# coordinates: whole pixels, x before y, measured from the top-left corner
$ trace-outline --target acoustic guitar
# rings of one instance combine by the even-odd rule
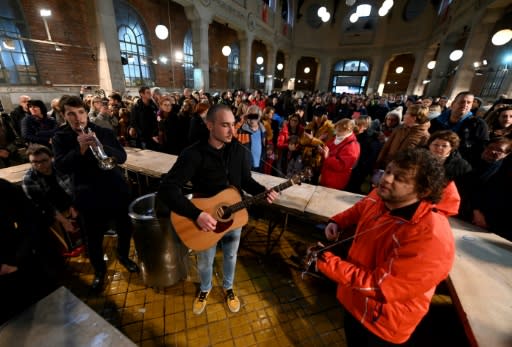
[[[199,228],[195,221],[171,211],[170,217],[171,222],[179,237],[186,246],[191,249],[197,251],[205,250],[215,245],[225,234],[234,229],[242,227],[248,223],[248,213],[246,208],[254,202],[265,198],[267,191],[246,199],[242,200],[240,193],[235,187],[228,187],[212,197],[206,198],[192,198],[191,202],[200,209],[207,212],[217,220],[216,229],[210,232],[206,232]],[[295,175],[288,180],[270,189],[279,192],[290,187],[295,184],[299,184],[304,180],[310,177],[307,170],[306,172]]]

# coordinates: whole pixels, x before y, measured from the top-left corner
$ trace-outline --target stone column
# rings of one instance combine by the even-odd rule
[[[469,36],[464,47],[464,54],[459,63],[459,67],[455,76],[454,77],[451,90],[447,91],[447,94],[451,100],[460,92],[469,90],[475,75],[475,71],[473,63],[480,60],[485,48],[483,42],[487,42],[492,33],[495,24],[501,17],[503,13],[503,9],[488,10],[485,16],[477,15],[473,21]]]
[[[317,76],[315,83],[316,87],[315,89],[322,91],[330,91],[330,85],[329,81],[331,73],[332,65],[332,56],[322,56],[319,60],[319,66]]]
[[[239,32],[240,50],[240,62],[241,88],[246,90],[250,88],[251,72],[251,66],[252,45],[254,34],[247,32]]]
[[[209,90],[210,86],[209,79],[209,58],[208,35],[208,31],[209,25],[212,21],[212,14],[206,9],[202,7],[187,6],[185,10],[186,17],[191,21],[192,37],[192,41],[194,56],[194,89],[198,89]]]
[[[420,77],[420,75],[426,77],[427,70],[426,66],[427,62],[424,62],[428,55],[425,55],[426,47],[421,47],[414,53],[415,61],[410,77],[409,83],[405,93],[408,95],[423,95],[423,86],[422,82],[424,78]]]
[[[409,88],[412,88],[409,94],[409,89],[408,90],[408,94],[421,95],[427,95],[424,91],[425,91],[426,84],[422,81],[426,80],[430,71],[427,66],[430,61],[435,60],[435,56],[437,48],[437,44],[425,49],[426,50],[419,51],[415,53],[416,63],[414,69],[415,73],[417,72],[415,79],[415,83],[410,84]],[[418,71],[416,71],[416,64],[418,68]],[[434,97],[437,95],[428,95]]]
[[[117,31],[113,0],[95,0],[94,4],[96,9],[96,22],[97,32],[96,32],[98,51],[97,58],[100,88],[105,90],[107,94],[114,90],[124,93],[125,85],[123,68],[121,62],[121,55],[119,41]]]
[[[382,73],[384,69],[386,62],[383,55],[375,55],[372,60],[368,78],[367,89],[367,94],[376,93],[374,92],[379,92],[379,83],[381,83]],[[380,94],[383,93],[381,89]]]
[[[283,85],[287,84],[287,88],[285,89],[294,89],[294,80],[295,82],[297,64],[299,57],[296,53],[292,53],[285,56],[286,60],[284,71],[284,81]]]
[[[198,90],[200,89],[209,90],[210,86],[209,77],[209,58],[208,35],[208,30],[211,19],[200,18],[192,21],[192,40],[194,55],[194,89]]]
[[[436,65],[432,72],[432,77],[430,82],[428,85],[427,94],[433,97],[440,96],[444,92],[444,88],[448,78],[447,76],[448,70],[450,63],[449,55],[455,48],[455,44],[458,38],[458,35],[452,34],[442,41],[438,54],[436,58]]]
[[[271,94],[273,89],[276,65],[276,61],[277,49],[274,45],[267,45],[267,51],[266,66],[265,73],[266,71],[265,80],[265,92],[267,95]]]

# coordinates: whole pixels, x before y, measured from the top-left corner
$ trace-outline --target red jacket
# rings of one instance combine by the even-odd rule
[[[434,209],[431,203],[422,200],[410,221],[392,215],[374,191],[349,209],[331,218],[342,228],[357,224],[355,236],[346,261],[330,252],[325,252],[317,263],[318,269],[332,280],[338,283],[337,297],[346,309],[372,333],[387,341],[397,344],[407,341],[422,318],[427,312],[437,284],[447,277],[454,261],[454,242],[450,226],[446,217]]]
[[[287,123],[285,123],[280,131],[278,135],[277,144],[278,149],[282,150],[283,149],[288,148],[288,142],[290,135],[290,133],[289,128]],[[298,130],[296,135],[300,137],[304,131],[304,127],[302,125],[298,125]]]
[[[331,139],[327,144],[329,148],[329,156],[325,159],[321,170],[320,185],[336,189],[344,189],[348,183],[352,172],[352,170],[360,156],[360,146],[354,133],[353,133],[336,146],[334,143],[335,138]]]

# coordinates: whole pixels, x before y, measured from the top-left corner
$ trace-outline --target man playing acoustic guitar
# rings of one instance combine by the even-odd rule
[[[266,188],[254,180],[251,175],[251,153],[233,137],[235,130],[235,118],[229,106],[219,104],[211,107],[206,115],[206,124],[210,132],[208,140],[198,142],[185,149],[167,175],[163,179],[157,197],[164,204],[174,213],[185,217],[194,222],[196,227],[203,232],[205,239],[209,239],[208,234],[218,232],[217,228],[221,223],[217,221],[224,216],[214,215],[198,207],[183,195],[182,189],[187,182],[192,182],[194,195],[198,195],[202,197],[212,197],[230,186],[236,187],[240,193],[243,190],[253,195],[264,192]],[[228,307],[231,312],[238,312],[240,308],[240,301],[233,291],[233,285],[237,255],[242,227],[238,227],[226,233],[219,241],[223,251],[223,286]],[[200,281],[200,291],[193,304],[193,312],[200,315],[205,309],[208,295],[212,287],[213,262],[215,257],[217,246],[217,242],[207,248],[203,247],[198,247],[197,258]],[[270,204],[279,195],[273,190],[269,190],[266,194],[266,199]],[[178,235],[183,238],[177,225],[173,223]]]

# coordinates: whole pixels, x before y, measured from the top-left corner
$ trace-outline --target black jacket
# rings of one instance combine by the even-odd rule
[[[148,105],[144,104],[140,98],[132,108],[130,115],[130,126],[136,129],[138,137],[136,141],[141,142],[142,147],[153,150],[158,149],[158,144],[153,139],[154,136],[158,136],[158,123],[156,113],[157,115],[158,107],[151,99]]]
[[[121,204],[127,205],[129,201],[129,190],[119,167],[112,170],[101,170],[95,157],[89,148],[84,155],[80,155],[80,148],[77,138],[78,134],[67,124],[59,128],[52,141],[56,168],[60,171],[72,176],[75,198],[75,205],[79,210],[83,208],[89,209],[120,208]],[[127,156],[125,150],[117,140],[112,130],[100,127],[93,124],[88,124],[89,129],[94,132],[102,144],[107,155],[115,158],[118,164],[125,163]]]
[[[200,141],[185,149],[169,172],[164,176],[158,192],[158,199],[162,202],[171,210],[195,221],[202,211],[193,205],[183,194],[182,189],[187,182],[192,182],[194,194],[204,197],[211,197],[229,186],[234,186],[240,190],[244,190],[253,195],[263,192],[266,189],[251,177],[251,154],[246,148],[234,139],[231,143],[218,150],[214,148],[206,141]]]

